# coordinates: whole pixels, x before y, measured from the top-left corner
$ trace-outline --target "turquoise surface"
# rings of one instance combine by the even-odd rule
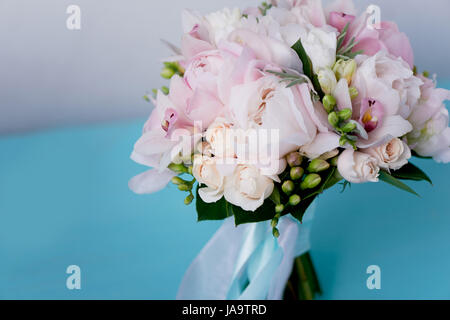
[[[184,272],[192,260],[221,224],[216,222],[197,223],[195,209],[183,204],[183,194],[171,187],[157,194],[146,196],[136,196],[127,189],[128,178],[146,169],[128,159],[134,141],[139,137],[143,120],[129,123],[69,129],[27,135],[0,138],[0,299],[173,299]],[[354,185],[343,194],[337,186],[320,198],[312,235],[312,254],[324,292],[322,299],[450,299],[450,226],[449,197],[450,166],[438,165],[431,161],[413,160],[428,172],[434,182],[434,187],[424,183],[410,183],[423,197],[417,198],[383,184]],[[66,268],[70,265],[80,265],[82,276],[82,290],[67,290],[66,285]],[[378,265],[381,269],[381,290],[368,290],[366,268],[371,265]]]

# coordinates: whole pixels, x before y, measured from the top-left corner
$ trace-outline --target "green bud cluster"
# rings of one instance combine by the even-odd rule
[[[322,101],[324,108],[328,114],[328,121],[331,126],[335,129],[335,131],[341,135],[341,147],[349,143],[356,149],[356,135],[351,134],[357,129],[357,125],[353,122],[349,121],[352,119],[353,113],[350,108],[346,108],[341,110],[337,110],[336,100],[333,96],[329,95],[325,95]],[[353,91],[353,96],[358,95],[357,89],[352,87],[350,91]],[[349,93],[352,95],[352,92]]]
[[[319,158],[306,162],[299,152],[294,152],[285,157],[290,167],[280,176],[282,180],[280,184],[276,185],[273,193],[270,198],[275,205],[274,214],[271,223],[272,230],[275,237],[279,237],[280,233],[277,227],[281,216],[291,212],[297,207],[302,204],[303,198],[307,196],[310,192],[314,192],[324,181],[320,174],[326,174],[331,167],[336,165],[338,156],[333,152],[329,158]]]
[[[190,193],[187,196],[184,201],[185,205],[190,205],[193,201],[194,200],[193,189],[196,179],[194,178],[190,181],[185,180],[178,176],[175,177],[170,180],[181,191]],[[167,167],[171,170],[179,175],[188,174],[192,176],[192,167],[187,167],[183,164],[178,164],[172,163]]]
[[[162,77],[169,80],[176,74],[183,76],[185,71],[184,69],[179,63],[175,62],[164,62],[164,66],[161,72],[161,77]]]

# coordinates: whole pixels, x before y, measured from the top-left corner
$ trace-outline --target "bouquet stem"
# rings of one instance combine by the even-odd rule
[[[287,300],[314,300],[317,294],[321,293],[319,282],[316,274],[312,260],[309,253],[307,253],[295,259],[294,264],[293,270],[288,282],[287,286],[285,290],[284,299]]]

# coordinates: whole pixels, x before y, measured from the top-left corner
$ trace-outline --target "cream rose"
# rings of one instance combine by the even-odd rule
[[[211,203],[216,202],[223,197],[224,184],[225,178],[221,174],[217,168],[214,158],[208,157],[209,156],[196,155],[194,158],[193,171],[193,175],[196,179],[201,185],[206,185],[206,187],[199,189],[199,194],[203,201],[207,203]]]
[[[406,143],[399,139],[395,138],[389,142],[378,147],[371,148],[363,151],[370,155],[378,160],[378,164],[381,168],[388,169],[397,170],[407,164],[412,155],[410,149]]]
[[[224,194],[227,201],[247,211],[256,211],[272,193],[274,188],[274,182],[269,178],[261,174],[260,170],[256,167],[244,165],[237,166],[233,175],[226,179]]]
[[[352,149],[346,149],[340,156],[338,160],[338,168],[339,172],[343,178],[352,183],[378,182],[378,179],[380,168],[379,168],[377,159],[368,154],[360,152],[356,152]]]
[[[231,159],[236,157],[234,142],[234,137],[235,133],[233,129],[233,124],[229,122],[223,118],[217,118],[210,126],[206,132],[205,137],[211,148],[211,152],[218,158],[231,158]]]

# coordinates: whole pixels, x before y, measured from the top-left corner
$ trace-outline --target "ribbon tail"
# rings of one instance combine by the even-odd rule
[[[235,267],[237,258],[240,252],[242,240],[245,234],[246,228],[236,228],[234,224],[234,220],[231,218],[226,220],[222,226],[201,251],[192,263],[186,272],[179,288],[176,298],[178,300],[225,300],[227,296]]]

